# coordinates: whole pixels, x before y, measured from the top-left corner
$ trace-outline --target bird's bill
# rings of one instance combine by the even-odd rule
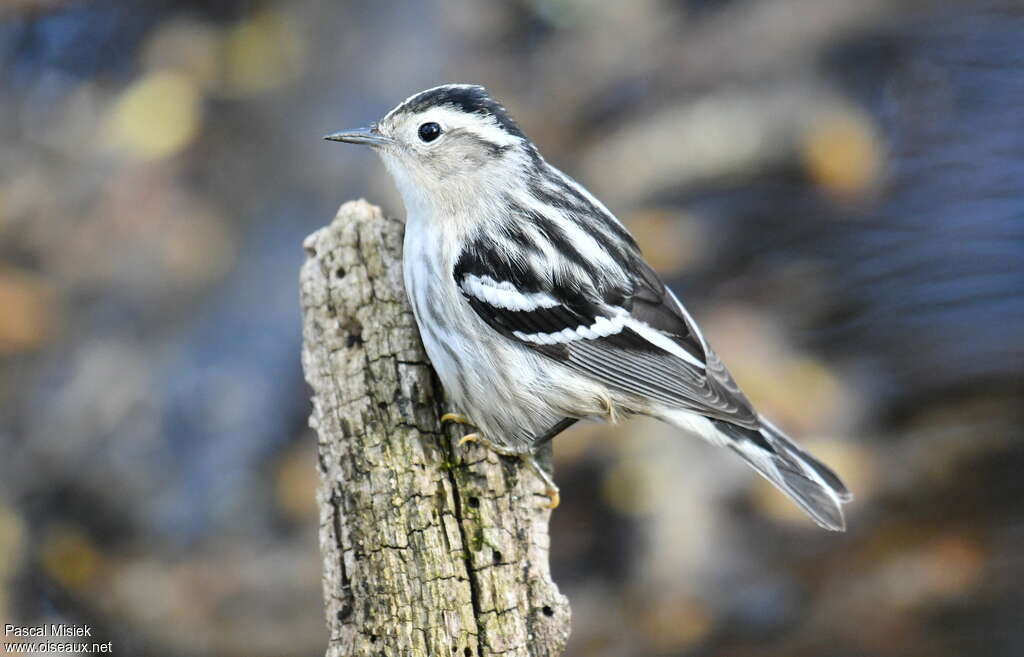
[[[392,143],[391,139],[380,134],[373,128],[364,128],[362,129],[343,131],[325,135],[323,139],[334,141],[356,144],[362,144],[372,146],[383,146]]]

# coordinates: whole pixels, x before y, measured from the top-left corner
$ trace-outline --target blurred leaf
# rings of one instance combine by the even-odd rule
[[[669,601],[661,601],[647,610],[642,619],[642,625],[647,636],[651,641],[659,654],[673,652],[694,644],[707,636],[714,628],[714,621],[711,611],[704,606],[692,600],[673,600]]]
[[[58,323],[57,318],[56,295],[50,286],[41,279],[29,273],[0,266],[0,306],[3,310],[0,314],[0,356],[38,347],[51,339]]]
[[[302,40],[291,20],[284,13],[268,10],[257,13],[234,26],[228,34],[224,46],[224,87],[230,95],[251,95],[271,91],[289,82],[299,75],[305,68],[305,52]]]
[[[169,72],[157,72],[146,75],[121,93],[108,118],[107,137],[110,143],[133,157],[144,160],[152,160],[164,158],[179,152],[191,143],[198,134],[202,118],[201,95],[195,80],[181,73]]]
[[[42,547],[42,566],[47,575],[70,589],[77,590],[88,588],[98,574],[102,564],[102,558],[88,537],[79,530],[68,527],[62,527],[49,533]]]
[[[875,129],[870,119],[862,114],[847,111],[831,113],[811,124],[803,138],[802,153],[804,164],[809,174],[815,182],[837,196],[849,196],[868,191],[879,178],[882,168],[883,150]]]
[[[9,581],[14,575],[22,554],[25,535],[24,523],[15,510],[0,502],[0,618],[11,618],[9,607],[11,602],[8,596]]]
[[[701,262],[702,256],[707,253],[706,244],[706,237],[693,217],[657,209],[652,209],[631,214],[627,220],[627,224],[635,237],[648,263],[661,274],[666,276],[698,266]]]
[[[279,505],[288,515],[297,520],[306,520],[315,519],[317,515],[316,492],[317,481],[316,466],[316,456],[314,450],[315,441],[311,439],[306,443],[285,455],[278,465],[275,480],[276,497]]]
[[[986,556],[981,546],[974,540],[965,536],[952,534],[940,537],[929,546],[926,557],[929,563],[932,581],[932,589],[935,594],[946,596],[957,596],[963,594],[977,584],[984,571]]]
[[[205,89],[218,82],[221,56],[221,32],[212,26],[192,20],[178,20],[170,20],[160,26],[147,44],[143,57],[145,67],[151,71],[174,71],[187,75]]]
[[[778,412],[780,416],[798,418],[808,413],[808,409],[813,409],[812,415],[827,418],[835,415],[837,411],[846,401],[842,384],[825,362],[809,357],[794,356],[786,358],[770,376],[772,380],[763,379],[758,383],[769,404]]]
[[[236,244],[222,217],[217,215],[199,199],[189,198],[178,202],[188,208],[188,214],[169,218],[169,224],[162,233],[163,259],[170,274],[180,281],[197,286],[222,277],[234,262]]]
[[[21,519],[15,510],[5,504],[0,503],[0,585],[9,578],[14,572],[18,560],[20,556],[25,535],[25,529]],[[0,587],[0,597],[4,588]],[[0,608],[2,608],[2,598],[0,598]]]
[[[858,401],[855,394],[826,363],[799,352],[790,344],[778,318],[745,305],[735,304],[719,304],[710,312],[704,312],[701,320],[706,335],[713,336],[713,346],[722,358],[743,390],[757,407],[775,422],[797,433],[824,429],[849,412]]]
[[[632,515],[643,515],[651,512],[653,508],[653,487],[651,477],[652,471],[643,463],[627,460],[623,460],[611,468],[607,474],[603,483],[604,496],[609,505],[620,512]]]

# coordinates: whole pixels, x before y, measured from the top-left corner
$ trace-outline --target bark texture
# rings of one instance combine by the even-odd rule
[[[401,253],[404,224],[362,200],[343,204],[332,224],[311,235],[304,243],[308,258],[301,271],[301,298],[304,327],[303,366],[314,396],[311,423],[318,433],[320,530],[327,622],[331,634],[327,657],[382,656],[555,656],[561,654],[569,634],[569,605],[551,580],[548,560],[550,511],[544,508],[543,484],[517,460],[500,457],[476,445],[454,446],[463,428],[442,429],[438,419],[445,411],[442,391],[424,353],[402,282]]]

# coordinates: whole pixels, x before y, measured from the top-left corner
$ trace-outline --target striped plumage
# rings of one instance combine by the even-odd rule
[[[444,85],[410,96],[369,131],[335,134],[329,138],[373,145],[395,179],[408,211],[404,256],[405,282],[427,352],[454,406],[494,445],[531,457],[536,445],[576,417],[612,421],[638,414],[653,416],[734,451],[788,495],[824,528],[843,529],[842,503],[851,497],[833,471],[800,449],[753,409],[682,304],[645,262],[632,236],[608,209],[573,180],[546,162],[501,105],[476,85]]]

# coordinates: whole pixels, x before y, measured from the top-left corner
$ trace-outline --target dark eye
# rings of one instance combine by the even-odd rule
[[[441,126],[435,122],[428,122],[419,126],[418,135],[421,140],[425,142],[430,142],[436,139],[442,132]]]

